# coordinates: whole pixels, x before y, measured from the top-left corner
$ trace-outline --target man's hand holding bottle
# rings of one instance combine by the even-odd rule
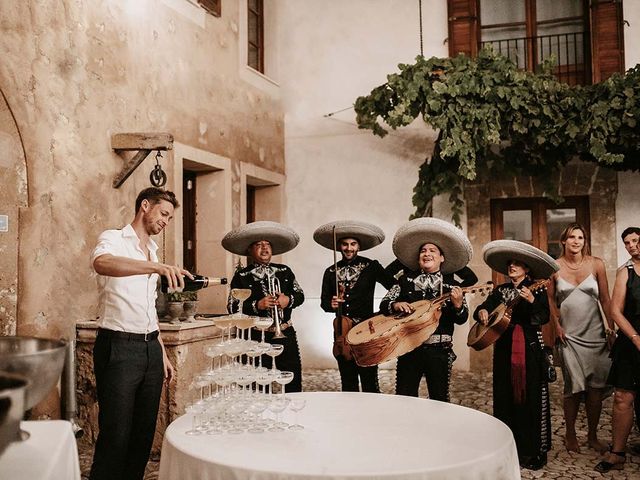
[[[185,286],[184,277],[186,276],[193,280],[193,275],[188,271],[177,266],[162,264],[159,263],[157,269],[157,273],[161,276],[162,290],[170,293],[183,291]]]

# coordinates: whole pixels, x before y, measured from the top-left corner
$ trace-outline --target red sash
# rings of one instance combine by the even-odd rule
[[[524,332],[521,325],[516,324],[513,330],[511,352],[511,378],[514,402],[517,406],[523,404],[526,398],[526,366],[525,343]]]

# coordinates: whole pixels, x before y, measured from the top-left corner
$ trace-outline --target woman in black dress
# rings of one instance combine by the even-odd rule
[[[614,386],[614,397],[612,419],[612,447],[603,460],[596,465],[595,470],[603,473],[613,470],[622,470],[626,459],[625,448],[633,422],[634,402],[640,387],[640,227],[628,227],[621,235],[625,247],[631,258],[623,267],[618,270],[611,301],[611,315],[619,330],[611,352],[612,364],[607,383]]]

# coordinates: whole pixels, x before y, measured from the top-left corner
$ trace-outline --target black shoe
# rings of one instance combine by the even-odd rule
[[[594,470],[602,473],[606,473],[612,470],[623,470],[626,459],[626,455],[625,452],[615,452],[610,449],[609,452],[618,460],[614,463],[604,460],[600,462],[595,466]]]
[[[533,470],[538,470],[544,467],[547,463],[547,456],[546,452],[539,455],[529,460],[526,464],[522,465],[523,468]]]

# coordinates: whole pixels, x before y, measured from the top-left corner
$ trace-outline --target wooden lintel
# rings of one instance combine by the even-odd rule
[[[111,136],[111,147],[115,150],[171,150],[173,147],[173,135],[169,133],[118,133]]]
[[[121,172],[115,176],[112,184],[114,188],[119,188],[124,182],[151,152],[153,150],[147,149],[140,149],[127,163],[123,168]]]

